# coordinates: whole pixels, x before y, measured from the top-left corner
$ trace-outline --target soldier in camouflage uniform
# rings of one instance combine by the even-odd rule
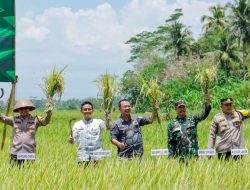
[[[231,98],[224,98],[226,99],[221,99],[221,106],[222,112],[217,114],[218,115],[214,116],[209,136],[208,144],[208,148],[213,150],[216,144],[216,151],[218,154],[218,158],[220,159],[224,158],[225,160],[229,160],[231,157],[231,149],[243,149],[245,148],[243,136],[243,127],[242,123],[246,118],[250,118],[250,110],[240,110],[234,111],[233,108],[233,99]],[[236,159],[240,158],[239,156],[235,156],[232,158]]]
[[[205,99],[205,106],[201,113],[198,114],[193,116],[187,116],[186,113],[186,106],[185,102],[181,100],[176,102],[175,107],[177,114],[177,116],[175,120],[171,120],[168,126],[168,140],[169,158],[179,158],[182,160],[186,159],[184,158],[198,157],[198,149],[197,128],[197,124],[201,121],[207,118],[211,109],[209,98],[206,94]]]

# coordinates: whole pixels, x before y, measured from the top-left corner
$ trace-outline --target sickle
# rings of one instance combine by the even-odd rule
[[[76,120],[75,118],[71,118],[69,121],[69,127],[71,132],[71,136],[73,136],[72,127],[72,122]]]
[[[1,93],[0,100],[4,95],[4,90],[5,89],[1,88]]]

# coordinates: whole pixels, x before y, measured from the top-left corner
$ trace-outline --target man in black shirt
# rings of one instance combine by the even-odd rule
[[[141,126],[148,125],[146,124],[151,124],[154,120],[154,114],[153,114],[149,117],[145,117],[131,116],[131,108],[129,100],[125,99],[123,99],[119,101],[119,108],[121,115],[119,119],[115,122],[114,123],[111,129],[111,141],[118,149],[118,154],[120,158],[125,158],[130,159],[134,157],[141,157],[143,154],[143,146],[142,137]],[[153,107],[154,109],[158,109],[158,108],[155,104]]]

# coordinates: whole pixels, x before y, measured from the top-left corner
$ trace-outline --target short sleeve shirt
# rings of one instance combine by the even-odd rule
[[[121,117],[114,123],[111,129],[111,142],[114,138],[120,142],[125,144],[126,146],[124,150],[122,150],[118,149],[118,155],[121,157],[125,157],[129,158],[135,156],[141,156],[143,153],[143,148],[142,137],[141,126],[145,125],[150,124],[150,117],[145,117],[131,116],[129,120],[127,121],[125,120]]]

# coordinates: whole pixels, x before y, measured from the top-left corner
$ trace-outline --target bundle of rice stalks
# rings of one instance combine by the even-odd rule
[[[196,75],[196,79],[200,84],[202,88],[204,94],[208,94],[209,89],[211,89],[214,83],[217,79],[217,67],[210,63],[213,63],[214,62],[207,58],[204,58],[203,63],[202,61],[202,66],[199,70],[198,74]]]
[[[55,67],[53,70],[49,75],[47,75],[43,78],[43,82],[42,87],[43,91],[47,98],[48,99],[53,99],[54,96],[58,96],[60,99],[62,95],[64,90],[65,80],[64,82],[63,72],[66,68],[65,66],[63,69],[59,70],[58,71]]]
[[[147,101],[148,99],[150,105],[159,105],[161,102],[163,97],[163,93],[162,93],[158,84],[158,80],[156,79],[152,79],[147,83],[143,78],[141,74],[137,73],[139,82],[141,86],[140,96],[138,97],[142,96],[143,98],[147,98]],[[154,110],[153,110],[159,124],[161,125],[161,120],[158,111],[158,109],[154,108]]]
[[[102,95],[103,101],[102,105],[105,113],[105,118],[106,126],[109,127],[110,127],[110,124],[111,120],[110,115],[112,111],[113,101],[114,103],[115,96],[117,92],[116,76],[115,75],[105,74],[104,76],[103,74],[97,82]]]

